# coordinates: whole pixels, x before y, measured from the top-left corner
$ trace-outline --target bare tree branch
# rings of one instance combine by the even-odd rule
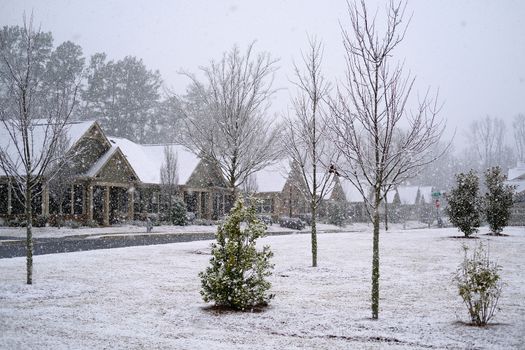
[[[336,96],[330,101],[330,107],[333,117],[330,123],[330,130],[334,137],[334,143],[341,154],[341,159],[338,164],[338,172],[359,190],[362,196],[368,213],[374,225],[372,283],[372,318],[378,318],[379,289],[379,209],[387,193],[392,187],[413,176],[421,167],[436,159],[431,147],[439,141],[444,129],[444,122],[437,117],[440,107],[437,102],[437,97],[431,97],[428,91],[419,102],[415,111],[410,112],[408,106],[415,79],[403,73],[403,64],[391,64],[391,55],[404,38],[408,27],[403,20],[406,4],[390,2],[387,10],[385,31],[381,35],[377,30],[376,15],[372,19],[367,10],[365,1],[361,0],[359,4],[349,3],[350,29],[342,28],[343,43],[346,51],[346,73],[344,81],[337,87]]]
[[[268,53],[255,54],[252,43],[243,55],[237,47],[225,53],[220,61],[212,61],[208,67],[200,67],[206,82],[201,82],[193,74],[183,73],[192,81],[182,104],[185,115],[186,128],[184,143],[201,157],[216,165],[221,171],[230,188],[236,189],[252,174],[277,160],[280,156],[278,147],[279,132],[267,115],[270,99],[275,91],[272,86],[277,60],[271,58]]]

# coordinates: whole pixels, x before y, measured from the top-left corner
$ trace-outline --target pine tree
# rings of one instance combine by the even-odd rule
[[[485,171],[485,180],[487,191],[484,196],[484,211],[486,219],[492,232],[497,235],[501,233],[503,229],[507,225],[510,215],[510,208],[512,207],[513,201],[514,187],[505,184],[506,177],[503,173],[501,168],[498,166],[490,168]]]
[[[462,173],[456,174],[456,187],[451,190],[447,197],[448,205],[445,210],[450,219],[451,223],[468,237],[472,234],[478,231],[478,227],[480,226],[481,200],[479,194],[479,179],[472,169],[466,174]]]
[[[395,194],[392,201],[392,204],[389,215],[390,215],[390,219],[392,222],[396,223],[400,222],[401,218],[401,202],[399,193],[397,189],[396,188]]]
[[[212,243],[212,256],[209,267],[199,274],[202,286],[201,294],[205,302],[213,301],[216,306],[226,307],[236,310],[250,310],[256,307],[266,306],[273,295],[267,293],[272,285],[266,279],[271,273],[272,265],[269,260],[273,255],[268,246],[264,246],[261,252],[256,250],[256,240],[264,235],[266,231],[266,225],[257,219],[254,205],[246,208],[240,198],[235,204],[224,224],[219,227],[216,236],[216,243]],[[245,227],[241,228],[241,223],[246,223]]]
[[[178,198],[174,199],[171,205],[170,214],[170,220],[173,225],[184,226],[187,224],[186,213],[187,215],[187,210],[185,202],[181,199],[177,197]]]

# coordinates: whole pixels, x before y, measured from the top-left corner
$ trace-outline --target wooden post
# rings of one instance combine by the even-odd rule
[[[160,214],[161,202],[160,190],[156,192],[157,200],[157,214]]]
[[[71,191],[70,196],[70,214],[73,215],[74,215],[74,185],[72,184],[70,188]]]
[[[93,221],[93,187],[89,182],[86,187],[86,201],[85,205],[87,220]]]
[[[206,204],[207,218],[210,219],[212,218],[213,206],[212,208],[213,200],[212,192],[206,192],[206,200],[207,198]]]
[[[104,191],[104,201],[103,220],[103,225],[105,226],[109,226],[109,214],[110,188],[109,186],[105,186]]]
[[[10,180],[8,183],[8,203],[7,214],[10,215],[11,215],[12,209],[12,195],[11,190],[12,192],[12,186]]]
[[[197,208],[196,212],[197,218],[202,219],[203,217],[201,210],[201,196],[202,192],[196,192],[196,206]]]
[[[49,188],[47,184],[45,184],[43,188],[42,195],[42,215],[47,216],[49,215]]]
[[[226,196],[223,191],[222,193],[221,191],[222,201],[222,213],[220,213],[220,216],[224,216],[226,213]]]
[[[128,187],[128,220],[133,220],[134,218],[134,195],[135,189],[132,185],[129,189]]]

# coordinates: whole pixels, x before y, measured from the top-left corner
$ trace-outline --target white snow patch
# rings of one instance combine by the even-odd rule
[[[271,280],[275,297],[268,309],[260,313],[217,313],[207,310],[199,295],[200,281],[197,274],[208,265],[210,241],[206,241],[39,256],[35,257],[34,286],[24,285],[25,258],[0,259],[0,349],[90,349],[94,348],[239,349],[413,349],[434,348],[513,349],[523,348],[525,331],[525,229],[521,227],[506,228],[507,237],[480,236],[470,240],[449,238],[458,234],[455,229],[395,230],[381,233],[381,279],[380,320],[370,320],[371,230],[364,232],[319,234],[319,268],[310,267],[310,235],[273,236],[262,239],[260,244],[269,244],[274,252],[275,269]],[[480,240],[490,245],[490,256],[501,265],[503,281],[507,283],[500,301],[501,310],[494,320],[495,324],[486,328],[478,328],[459,323],[467,320],[466,312],[450,279],[462,258],[461,244],[474,245]]]

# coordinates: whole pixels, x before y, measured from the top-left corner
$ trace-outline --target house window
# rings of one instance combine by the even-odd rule
[[[8,212],[8,193],[9,189],[8,188],[8,184],[0,184],[0,214],[7,214]]]
[[[21,192],[18,186],[13,186],[11,190],[12,195],[11,204],[12,208],[11,209],[11,214],[15,215],[19,215],[24,214],[25,210],[24,209],[24,197]]]
[[[269,214],[273,213],[273,198],[266,198],[259,200],[256,209],[258,213],[263,214]]]
[[[201,206],[200,210],[201,216],[206,216],[207,214],[207,194],[206,192],[202,192],[201,195]]]
[[[37,184],[32,191],[32,210],[33,214],[37,215],[42,213],[42,186],[41,184]]]
[[[84,185],[74,185],[74,214],[78,215],[83,214],[84,189]]]
[[[187,211],[190,212],[194,212],[194,214],[197,210],[197,193],[193,192],[184,192],[184,202],[186,203]]]

